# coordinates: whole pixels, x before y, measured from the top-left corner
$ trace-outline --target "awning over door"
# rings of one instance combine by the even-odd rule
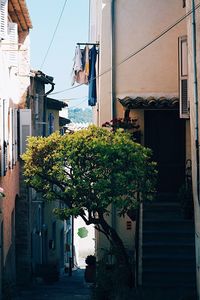
[[[130,97],[126,97],[122,99],[119,98],[117,99],[122,105],[125,109],[125,110],[136,109],[168,109],[172,110],[173,109],[178,110],[179,108],[179,98],[175,97],[170,98],[162,97],[157,98],[155,97],[147,97],[149,98],[137,97],[134,98]]]

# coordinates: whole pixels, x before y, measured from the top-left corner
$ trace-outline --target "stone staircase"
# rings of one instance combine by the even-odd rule
[[[185,219],[182,212],[179,204],[175,195],[159,195],[157,199],[150,203],[146,203],[143,208],[143,222],[142,245],[142,287],[152,287],[171,289],[178,288],[183,291],[183,293],[195,292],[196,288],[195,267],[195,248],[194,225],[193,219]]]

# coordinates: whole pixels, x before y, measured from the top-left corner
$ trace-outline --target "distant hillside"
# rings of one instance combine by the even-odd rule
[[[76,123],[92,123],[92,109],[90,108],[84,108],[69,108],[68,113],[68,118],[69,118],[71,122]]]

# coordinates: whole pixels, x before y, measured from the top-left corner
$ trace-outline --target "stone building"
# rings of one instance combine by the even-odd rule
[[[192,84],[192,76],[188,80],[188,52],[190,59],[189,70],[192,75],[191,26],[191,14],[187,17],[186,13],[191,9],[192,1],[172,0],[167,1],[143,0],[139,1],[104,0],[100,1],[90,1],[90,43],[96,43],[99,55],[97,74],[97,102],[93,109],[95,123],[99,126],[116,118],[121,118],[125,120],[136,119],[140,128],[141,137],[140,142],[153,150],[153,159],[158,163],[158,192],[155,200],[152,205],[148,204],[141,205],[138,222],[133,222],[131,232],[126,226],[128,219],[116,218],[114,212],[111,221],[122,237],[127,248],[135,251],[136,279],[136,284],[145,288],[166,288],[175,298],[195,293],[196,289],[195,258],[195,231],[198,235],[197,227],[199,227],[199,203],[195,199],[195,221],[196,227],[194,231],[193,207],[191,187],[191,165],[195,181],[196,171],[194,128],[194,100],[191,106],[191,113],[188,109],[187,83]],[[97,256],[101,255],[100,248],[106,247],[106,241],[100,233],[96,235],[96,246]],[[189,85],[189,99],[193,99],[192,89]],[[197,67],[199,62],[199,51],[197,52]],[[185,191],[180,200],[178,194]],[[188,216],[183,215],[183,209],[187,212]],[[196,13],[199,22],[199,8]],[[190,46],[188,51],[187,33]],[[197,42],[197,49],[199,49],[199,36]],[[185,199],[189,191],[189,201]],[[196,244],[198,254],[199,248]],[[198,261],[196,266],[198,271]]]
[[[20,195],[17,206],[16,234],[17,236],[17,257],[18,283],[23,285],[31,281],[33,277],[45,277],[52,272],[57,273],[64,268],[65,244],[65,225],[63,221],[57,220],[52,211],[56,207],[61,205],[57,199],[52,203],[47,203],[42,199],[42,195],[36,192],[25,184],[23,174],[23,162],[21,162]],[[59,131],[69,120],[64,118],[60,119],[59,115],[59,111],[68,105],[63,102],[47,97],[53,91],[54,87],[53,77],[47,75],[40,71],[31,71],[30,84],[27,95],[26,103],[26,107],[19,112],[20,116],[20,154],[24,153],[26,149],[27,136],[47,136],[55,131]]]
[[[1,208],[0,220],[0,295],[2,292],[2,287],[6,286],[8,290],[16,281],[16,233],[15,229],[16,215],[16,206],[19,195],[19,171],[20,173],[19,158],[18,109],[23,106],[26,98],[26,94],[29,83],[30,62],[29,57],[29,31],[32,26],[25,0],[1,0],[0,3],[0,143],[1,147],[0,162],[1,169],[0,186],[4,189],[5,197],[0,200],[0,210]]]

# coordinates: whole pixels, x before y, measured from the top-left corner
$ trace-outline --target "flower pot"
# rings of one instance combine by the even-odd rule
[[[87,265],[85,271],[84,277],[86,282],[90,283],[94,283],[95,282],[96,272],[96,266],[94,265]]]

